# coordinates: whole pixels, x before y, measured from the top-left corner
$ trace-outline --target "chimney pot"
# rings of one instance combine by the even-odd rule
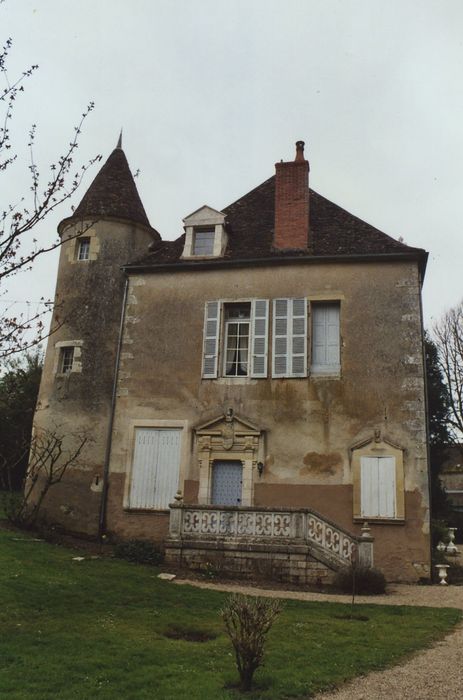
[[[303,161],[305,160],[304,155],[304,150],[305,142],[303,141],[297,141],[296,144],[296,155],[295,160],[298,161]]]

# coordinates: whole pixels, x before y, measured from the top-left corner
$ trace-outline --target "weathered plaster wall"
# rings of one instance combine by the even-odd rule
[[[182,467],[186,481],[184,497],[192,502],[196,499],[199,470],[191,428],[231,408],[266,431],[265,468],[262,478],[255,475],[255,500],[263,505],[309,505],[355,532],[359,526],[352,521],[352,475],[349,447],[373,436],[375,429],[404,450],[406,525],[374,525],[376,562],[396,579],[423,576],[429,563],[428,532],[428,501],[424,393],[418,271],[415,263],[391,262],[387,264],[365,263],[284,266],[192,272],[131,275],[120,372],[111,463],[111,474],[124,475],[131,461],[131,429],[135,421],[182,420],[189,426],[184,436],[191,456]],[[201,380],[201,357],[205,301],[301,296],[322,300],[339,299],[341,304],[341,354],[342,376],[338,378]],[[119,476],[111,484],[112,499],[107,524],[117,535],[125,535],[129,514],[121,514],[124,490]]]
[[[65,240],[61,248],[52,329],[56,329],[49,338],[34,424],[36,430],[47,429],[65,438],[65,449],[72,450],[84,436],[88,440],[79,459],[79,465],[69,470],[63,483],[52,488],[43,508],[43,514],[71,530],[78,530],[91,534],[97,531],[104,459],[125,278],[119,267],[129,259],[146,252],[152,239],[148,231],[142,227],[118,221],[83,222],[84,236],[91,238],[90,259],[82,262],[76,259],[78,239],[72,238],[79,229],[73,226],[66,229],[62,235]],[[80,341],[79,371],[59,375],[59,344],[67,341]]]

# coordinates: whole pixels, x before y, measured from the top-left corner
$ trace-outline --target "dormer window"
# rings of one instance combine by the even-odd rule
[[[215,231],[215,227],[212,229],[203,229],[196,227],[193,231],[193,255],[204,256],[212,256],[214,253]]]
[[[207,206],[203,206],[184,219],[185,235],[185,243],[182,258],[192,259],[196,259],[218,258],[223,256],[225,252],[227,244],[227,236],[225,228],[225,215],[219,211]]]

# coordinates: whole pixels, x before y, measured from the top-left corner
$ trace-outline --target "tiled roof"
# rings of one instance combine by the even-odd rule
[[[281,259],[286,257],[317,258],[332,256],[373,256],[387,254],[406,254],[425,258],[426,254],[424,250],[408,246],[394,239],[336,205],[314,191],[310,189],[310,202],[309,251],[290,251],[274,250],[272,246],[274,229],[275,195],[275,180],[273,176],[253,190],[222,210],[226,215],[228,238],[228,246],[223,258],[208,261],[207,265],[222,264],[227,261],[242,261],[258,259]],[[184,235],[175,241],[163,241],[157,249],[132,265],[154,266],[161,265],[190,266],[196,264],[204,266],[205,260],[181,260],[183,248]]]
[[[83,198],[71,217],[88,218],[88,217],[115,218],[141,224],[147,227],[151,228],[149,221],[139,195],[125,155],[121,148],[115,148],[94,179]]]

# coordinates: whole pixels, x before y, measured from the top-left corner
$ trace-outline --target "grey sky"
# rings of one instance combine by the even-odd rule
[[[182,217],[205,203],[221,209],[273,174],[275,161],[293,159],[295,140],[304,139],[311,167],[310,184],[315,190],[387,233],[431,252],[423,295],[427,324],[463,296],[461,242],[461,164],[463,160],[463,2],[457,0],[132,0],[8,0],[0,6],[0,39],[14,37],[10,72],[38,63],[41,68],[28,82],[18,106],[13,131],[17,144],[26,144],[29,124],[38,123],[37,160],[45,165],[62,152],[85,105],[92,99],[97,105],[86,125],[78,155],[83,159],[100,152],[105,159],[115,146],[121,125],[124,129],[123,146],[133,171],[140,169],[137,185],[152,225],[167,239],[182,234]],[[8,299],[53,297],[57,256],[48,256],[27,277],[23,276],[8,286]],[[25,159],[9,171],[7,187],[1,192],[1,206],[27,191]],[[70,213],[66,205],[40,230],[40,235],[52,239],[59,221]],[[74,202],[76,206],[96,172],[92,172]]]

